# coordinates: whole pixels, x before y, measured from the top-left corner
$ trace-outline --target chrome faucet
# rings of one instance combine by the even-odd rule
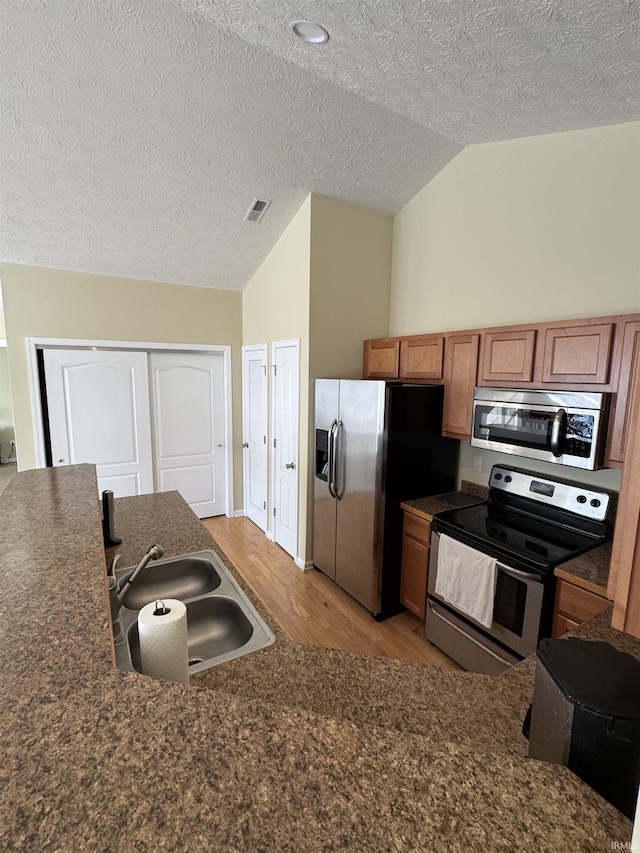
[[[138,564],[117,595],[118,602],[121,606],[129,588],[151,560],[157,559],[163,556],[164,552],[163,548],[157,544],[150,547]]]

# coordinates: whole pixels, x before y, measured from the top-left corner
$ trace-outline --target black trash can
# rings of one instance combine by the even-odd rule
[[[542,640],[538,648],[529,742],[529,757],[565,765],[624,814],[633,820],[640,781],[640,661],[607,643],[569,638]]]

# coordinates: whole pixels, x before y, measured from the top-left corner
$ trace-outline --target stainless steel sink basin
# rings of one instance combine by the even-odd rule
[[[128,609],[139,610],[146,604],[157,599],[170,598],[185,600],[214,591],[222,584],[220,576],[209,559],[199,556],[186,556],[161,560],[147,565],[137,578],[126,594],[123,603]],[[117,571],[118,589],[122,588],[134,570],[130,568]]]
[[[116,661],[119,668],[141,673],[139,634],[137,625],[138,611],[146,604],[159,599],[176,598],[185,602],[187,609],[189,672],[193,674],[270,645],[276,640],[273,634],[228,570],[214,551],[202,551],[158,561],[145,567],[127,594],[120,611],[124,630],[123,640],[115,645]],[[116,578],[122,584],[132,572],[133,568],[124,568],[116,572]]]
[[[245,645],[253,635],[253,627],[238,604],[231,599],[223,596],[210,596],[187,602],[188,644],[188,651],[191,673],[195,666],[235,651]],[[133,622],[127,632],[132,664],[135,670],[142,673],[138,628],[137,622]]]

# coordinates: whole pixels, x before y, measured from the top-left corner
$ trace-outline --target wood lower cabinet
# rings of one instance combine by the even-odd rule
[[[442,379],[443,371],[444,335],[427,335],[423,336],[415,336],[400,342],[400,379],[413,379],[438,380]]]
[[[544,329],[544,351],[542,373],[542,382],[549,384],[563,384],[567,383],[605,385],[609,380],[611,349],[613,334],[613,323],[555,326]]]
[[[364,340],[364,352],[363,379],[397,379],[399,375],[400,359],[400,339],[383,338]]]
[[[431,522],[425,519],[405,510],[404,515],[400,600],[403,605],[421,619],[425,619],[426,611],[427,584],[430,547]]]
[[[575,628],[585,620],[594,616],[610,606],[611,602],[604,596],[595,593],[563,579],[558,579],[552,633],[552,637],[558,637]]]
[[[469,439],[471,434],[471,421],[474,389],[476,383],[480,334],[453,335],[447,336],[444,381],[445,386],[444,399],[443,435],[459,439]]]
[[[487,331],[482,334],[482,345],[481,364],[479,378],[479,384],[491,385],[495,383],[509,382],[514,383],[529,383],[533,377],[536,330],[532,329],[514,331]]]

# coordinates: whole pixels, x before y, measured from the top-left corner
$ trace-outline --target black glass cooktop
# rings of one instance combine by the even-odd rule
[[[487,502],[473,506],[451,510],[438,514],[433,521],[433,530],[444,533],[458,539],[468,545],[498,558],[508,559],[510,564],[517,568],[519,564],[540,571],[546,571],[600,544],[604,540],[541,518],[534,517],[497,504]]]

